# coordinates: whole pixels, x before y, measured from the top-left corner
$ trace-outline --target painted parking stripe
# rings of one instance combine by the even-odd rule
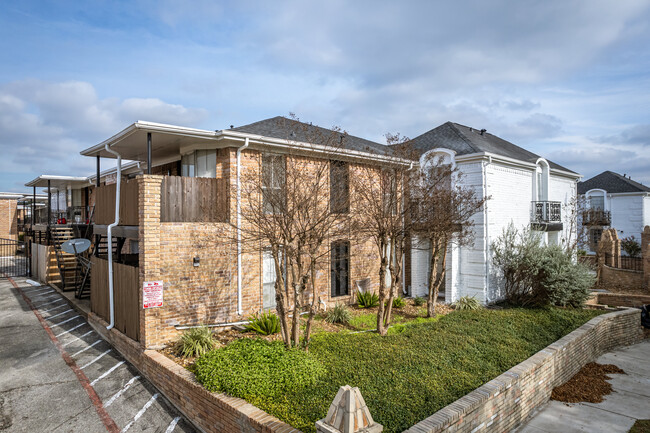
[[[104,356],[110,352],[111,352],[112,349],[108,349],[108,350],[104,352],[88,363],[81,367],[82,370],[87,367],[91,365],[99,360]]]
[[[136,380],[140,379],[140,376],[135,376],[127,382],[123,388],[111,397],[108,401],[104,403],[104,408],[106,408],[109,406],[127,390]]]
[[[55,307],[52,307],[48,309],[41,312],[42,313],[44,313],[52,311],[66,306],[66,304],[62,304]]]
[[[39,291],[30,292],[29,295],[30,297],[35,295],[38,296],[39,296],[39,294],[47,293],[51,293],[55,291],[49,288],[48,289],[38,290]]]
[[[70,318],[52,325],[52,327],[60,326],[61,325],[71,321],[82,316],[77,315]]]
[[[64,344],[63,343],[63,347],[64,347],[76,341],[77,340],[79,340],[93,332],[93,330],[91,330],[81,336],[76,337]],[[72,329],[73,330],[77,328],[86,324],[87,323],[82,323],[84,324],[79,325]],[[64,334],[68,332],[70,332],[71,331],[66,331]]]
[[[101,339],[96,341],[95,342],[88,346],[71,355],[73,357],[74,357],[98,344],[102,341]]]
[[[43,301],[54,298],[59,297],[60,295],[55,293],[55,294],[44,297],[42,297],[37,301]],[[31,297],[30,300],[32,300]],[[39,308],[41,307],[36,307]]]
[[[132,421],[123,428],[120,433],[124,433],[129,430],[132,426],[145,412],[155,401],[159,395],[160,394],[156,393],[152,397],[135,416]]]
[[[179,421],[180,421],[181,417],[180,416],[173,419],[166,430],[165,433],[171,433],[175,428]]]
[[[45,318],[46,320],[50,320],[54,318],[68,313],[72,311],[73,311],[73,309],[69,309],[65,311],[52,316],[46,317]]]
[[[53,304],[64,301],[64,299],[59,299],[43,304],[42,304],[35,308],[41,308],[41,307]]]
[[[99,381],[106,377],[116,369],[126,362],[123,360],[118,363],[110,369],[104,373],[96,379],[95,380],[91,382],[91,386],[93,386]]]
[[[79,324],[76,326],[70,329],[59,334],[55,335],[58,339],[58,337],[64,335],[74,330],[87,324],[86,322]]]
[[[28,294],[33,292],[35,291],[42,290],[46,288],[50,288],[47,286],[39,285],[39,286],[26,289],[21,289],[24,293]]]

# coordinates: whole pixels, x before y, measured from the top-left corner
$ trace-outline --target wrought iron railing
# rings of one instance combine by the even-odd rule
[[[582,212],[582,224],[589,226],[594,225],[609,226],[611,223],[611,212],[599,209],[589,209]]]
[[[532,201],[531,219],[533,223],[558,223],[562,221],[561,216],[561,202],[549,201]]]
[[[605,253],[605,264],[613,263],[614,267],[620,269],[631,270],[640,272],[643,271],[643,258],[639,257],[634,257],[621,255],[617,264],[615,259],[616,257],[608,253]]]

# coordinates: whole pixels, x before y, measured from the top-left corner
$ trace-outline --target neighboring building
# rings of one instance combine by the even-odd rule
[[[619,239],[633,236],[640,243],[642,230],[646,225],[650,225],[650,188],[627,177],[611,171],[606,171],[596,176],[578,184],[578,194],[582,197],[583,210],[580,216],[580,223],[584,228],[587,239],[586,245],[591,253],[595,253],[604,229],[611,227],[617,230]]]
[[[526,227],[542,232],[544,241],[549,244],[559,244],[571,238],[575,239],[575,225],[570,222],[575,216],[572,206],[575,201],[577,184],[580,175],[570,170],[487,132],[455,123],[448,122],[411,140],[421,155],[436,153],[445,158],[448,163],[456,165],[461,173],[463,185],[474,188],[479,198],[490,197],[483,211],[473,217],[475,238],[473,246],[453,247],[448,253],[445,297],[447,302],[452,302],[465,295],[474,296],[485,304],[502,299],[502,286],[492,264],[491,245],[511,221],[519,229]],[[410,275],[406,279],[412,295],[423,296],[426,292],[426,276],[428,268],[428,254],[426,246],[415,247],[412,252],[412,265]]]
[[[22,199],[24,195],[17,193],[0,192],[0,239],[7,239],[16,240],[18,237],[18,201]]]

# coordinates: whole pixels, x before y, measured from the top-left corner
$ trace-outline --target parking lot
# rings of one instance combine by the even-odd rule
[[[161,394],[92,329],[83,316],[70,306],[63,296],[49,286],[32,286],[20,277],[12,280],[0,277],[0,391],[0,431],[14,432],[35,431],[62,432],[191,432],[195,430]]]

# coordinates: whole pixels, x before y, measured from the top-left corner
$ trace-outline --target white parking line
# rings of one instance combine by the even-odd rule
[[[152,396],[152,397],[135,416],[134,419],[121,430],[121,433],[123,433],[129,430],[130,428],[144,413],[155,401],[157,398],[159,394],[157,393]]]
[[[83,369],[91,365],[96,362],[111,351],[113,349],[108,349],[108,350],[98,356],[94,359],[88,363],[81,367],[81,369]]]
[[[92,330],[89,331],[81,336],[76,337],[66,343],[61,346],[64,347],[92,333],[94,331]],[[71,331],[79,327],[84,325],[86,323],[83,323],[68,331],[65,332],[65,333],[59,335],[62,335]]]
[[[65,299],[58,299],[41,305],[37,307],[35,305],[35,308],[40,308],[44,306],[50,305],[56,303],[61,302]]]
[[[125,363],[125,361],[121,361],[106,372],[93,381],[92,381],[90,385],[93,386],[99,381],[107,376],[116,369],[120,366]]]
[[[95,342],[88,346],[83,349],[80,350],[72,355],[71,356],[73,357],[80,354],[94,346],[102,341],[104,341],[100,339],[100,340],[95,341]]]
[[[38,285],[40,286],[25,289],[21,289],[22,291],[26,293],[30,293],[34,291],[42,290],[46,288],[50,288],[48,286]]]
[[[49,293],[54,292],[54,290],[47,288],[49,289],[38,290],[40,291],[34,291],[29,293],[30,297],[33,295],[37,295],[44,293]]]
[[[180,416],[173,419],[166,430],[165,433],[171,433],[174,429],[180,420],[181,418]]]
[[[41,314],[55,310],[66,306],[66,304],[61,304],[63,305],[58,305],[58,306],[47,309],[48,310],[41,311]]]
[[[105,403],[104,404],[104,408],[106,408],[109,406],[127,390],[134,382],[140,378],[140,376],[135,376],[119,391],[115,394]]]
[[[62,315],[69,313],[69,312],[73,311],[73,309],[69,309],[65,311],[49,317],[45,317],[46,320],[49,320]]]
[[[86,324],[86,322],[84,322],[66,331],[56,335],[55,336],[55,337],[59,338],[58,337],[66,334]]]
[[[52,325],[51,328],[56,326],[60,326],[61,325],[77,318],[81,317],[80,315],[76,315],[66,320]]]
[[[38,301],[43,301],[57,297],[61,296],[57,294],[52,294],[54,295],[51,295],[38,299]],[[30,299],[31,301],[35,301],[31,298]],[[37,307],[35,308],[39,308],[41,307]]]

